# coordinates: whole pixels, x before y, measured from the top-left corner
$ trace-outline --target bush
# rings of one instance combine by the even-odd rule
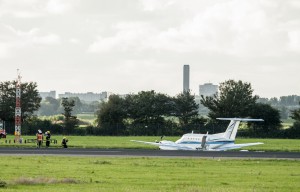
[[[59,124],[54,124],[49,120],[41,120],[37,118],[33,118],[29,119],[25,122],[22,125],[22,134],[28,135],[32,135],[36,134],[37,130],[40,129],[44,132],[45,131],[50,131],[52,135],[53,134],[62,134],[63,126]]]
[[[0,188],[2,188],[6,187],[7,183],[4,181],[0,180]]]
[[[74,129],[74,135],[85,136],[87,133],[86,128],[82,128],[78,127]]]
[[[291,128],[285,130],[285,134],[287,138],[298,138],[299,140],[300,136],[300,122],[298,121],[296,121]]]
[[[87,126],[85,130],[86,130],[86,134],[89,135],[102,135],[103,132],[102,132],[100,128],[91,126]]]

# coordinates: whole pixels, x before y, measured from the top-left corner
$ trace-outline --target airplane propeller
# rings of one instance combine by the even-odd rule
[[[206,135],[202,137],[201,148],[204,149],[206,148],[206,140],[207,136]]]
[[[160,141],[163,141],[161,140],[165,137],[164,136],[163,134],[160,138]],[[155,140],[156,143],[159,143],[158,140]]]

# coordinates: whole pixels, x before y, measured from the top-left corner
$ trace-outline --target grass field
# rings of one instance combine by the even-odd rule
[[[159,140],[160,137],[133,136],[127,137],[100,136],[68,136],[69,142],[69,147],[90,148],[114,148],[147,149],[157,149],[157,147],[143,144],[139,143],[132,142],[129,140],[135,140],[152,141]],[[260,151],[281,151],[300,152],[300,139],[255,139],[237,138],[236,143],[262,142],[265,144],[250,147],[242,148],[244,149]],[[35,143],[19,144],[14,144],[13,142],[9,143],[5,143],[5,139],[0,139],[0,147],[4,146],[19,147],[35,147]],[[55,135],[51,137],[58,140],[58,144],[50,146],[54,147],[60,147],[60,143],[63,136],[57,136]],[[164,139],[169,140],[176,141],[180,137],[167,137]],[[24,139],[35,138],[35,136],[23,136]],[[6,140],[10,140],[13,141],[13,136],[9,135]]]
[[[45,192],[56,191],[79,191],[83,192],[104,191],[125,191],[129,192],[140,191],[174,191],[201,192],[205,191],[214,192],[229,192],[278,191],[297,192],[300,188],[300,170],[299,161],[289,160],[240,160],[218,159],[198,159],[156,158],[114,158],[92,157],[78,157],[70,156],[66,157],[56,156],[1,156],[2,169],[1,167],[0,181],[6,182],[6,187],[0,188],[0,191],[8,192],[15,191],[41,191]]]
[[[300,163],[296,160],[265,160],[211,159],[177,158],[150,158],[98,157],[52,156],[1,156],[0,192],[25,191],[79,191],[83,192],[104,191],[124,191],[128,192],[143,191],[153,191],[214,192],[221,192],[286,191],[299,191],[300,185]],[[159,140],[159,137],[119,137],[97,136],[69,136],[69,147],[92,148],[124,148],[157,149],[157,147],[131,142],[129,140],[139,140],[152,141]],[[300,140],[282,139],[245,139],[237,138],[236,143],[259,142],[263,142],[266,144],[244,149],[269,151],[295,151],[300,152]],[[23,147],[35,147],[35,143],[19,144],[9,143],[5,143],[5,139],[0,139],[0,146]],[[175,141],[180,137],[166,137],[165,139]],[[60,141],[63,137],[55,135],[51,137]],[[23,139],[34,138],[34,136],[24,136]],[[6,187],[1,187],[1,181],[6,183]],[[6,140],[13,140],[13,136],[10,135]],[[59,143],[51,147],[60,147]]]
[[[77,118],[83,121],[87,122],[91,124],[95,124],[94,123],[96,119],[96,116],[93,114],[77,114],[77,116],[76,114]]]

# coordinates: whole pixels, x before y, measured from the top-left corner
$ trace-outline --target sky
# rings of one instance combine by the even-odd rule
[[[277,97],[289,95],[300,95],[300,0],[137,0],[0,0],[0,82],[16,80],[18,68],[24,82],[36,82],[40,91],[56,90],[57,93],[71,92],[78,93],[93,92],[98,93],[106,91],[118,94],[135,93],[152,90],[174,96],[183,91],[183,65],[190,64],[190,88],[192,93],[199,95],[199,84],[209,83],[218,84],[227,80],[240,80],[251,84],[255,94],[261,97]]]

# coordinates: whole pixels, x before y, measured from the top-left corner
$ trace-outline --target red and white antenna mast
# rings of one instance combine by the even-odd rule
[[[20,73],[18,68],[17,71],[17,76],[18,74],[16,85],[16,99],[15,116],[15,142],[21,142],[20,138],[21,136],[21,78]]]

